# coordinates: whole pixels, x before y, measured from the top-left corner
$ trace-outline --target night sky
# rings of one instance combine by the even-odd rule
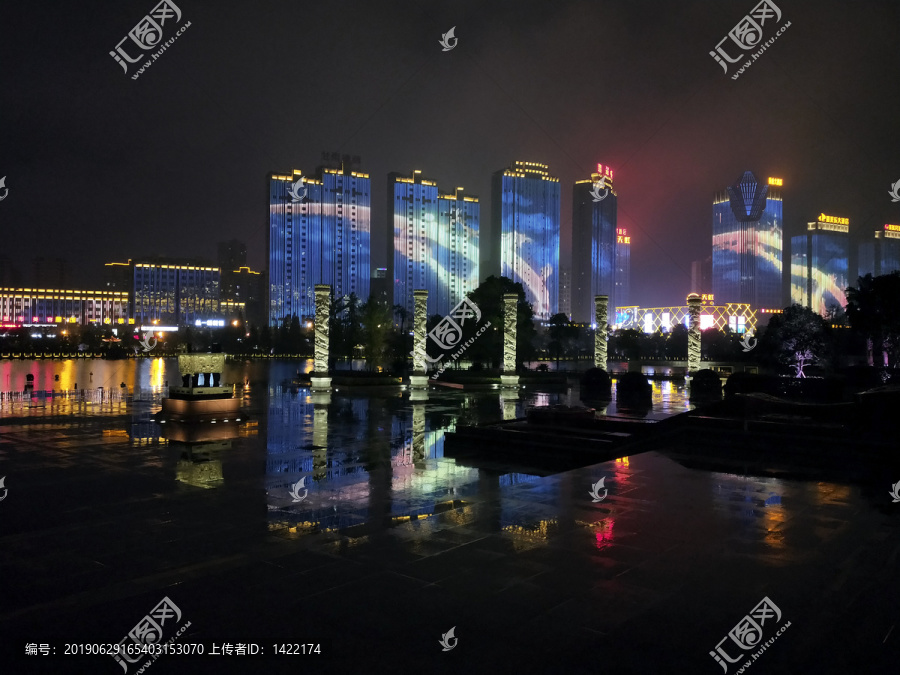
[[[786,239],[822,211],[851,219],[851,232],[867,234],[887,222],[900,223],[900,202],[892,203],[887,191],[900,177],[900,4],[896,0],[848,2],[777,0],[783,20],[763,31],[767,41],[788,20],[792,25],[735,81],[708,54],[757,0],[533,2],[416,2],[177,1],[183,20],[164,31],[164,41],[189,20],[192,25],[135,81],[108,54],[158,0],[5,3],[0,12],[0,171],[10,192],[0,204],[0,256],[18,261],[27,280],[30,259],[39,255],[69,259],[73,286],[100,284],[103,263],[151,254],[216,258],[215,242],[236,237],[247,242],[252,268],[265,268],[267,173],[299,169],[311,175],[325,150],[362,156],[361,169],[373,177],[373,267],[385,265],[385,175],[420,169],[446,192],[460,185],[481,198],[482,246],[489,245],[491,173],[518,159],[545,163],[561,181],[564,261],[570,252],[572,182],[587,178],[599,161],[615,171],[619,223],[632,234],[632,302],[646,306],[680,304],[690,289],[690,262],[710,255],[712,196],[747,170],[784,179]],[[438,40],[456,25],[457,47],[443,53]]]

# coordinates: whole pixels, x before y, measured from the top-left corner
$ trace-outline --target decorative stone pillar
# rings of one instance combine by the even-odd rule
[[[687,298],[690,320],[690,325],[688,339],[688,360],[687,379],[691,377],[700,369],[701,351],[701,343],[700,322],[701,300],[699,295],[692,293]]]
[[[503,294],[504,318],[503,341],[503,366],[501,374],[501,387],[506,388],[518,388],[519,376],[515,373],[516,367],[517,321],[517,312],[518,294]]]
[[[331,298],[331,286],[318,283],[315,287],[315,316],[314,375],[311,374],[311,391],[331,391],[331,379],[328,375],[330,318]]]
[[[426,331],[428,290],[418,289],[413,291],[414,301],[413,334],[413,372],[410,376],[410,389],[427,389],[428,383],[426,357],[426,342],[427,338]]]
[[[595,367],[607,371],[607,335],[608,313],[608,295],[597,295],[594,300],[595,304],[595,319],[596,327],[595,331],[594,362]]]

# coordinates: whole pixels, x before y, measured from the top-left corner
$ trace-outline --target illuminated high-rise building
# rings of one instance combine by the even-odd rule
[[[442,269],[436,294],[435,313],[445,315],[471,292],[477,288],[479,280],[479,234],[480,204],[477,197],[463,194],[463,187],[458,187],[453,194],[438,194],[438,246],[435,261]],[[444,285],[439,282],[446,280],[447,291],[442,290]]]
[[[631,238],[626,228],[617,228],[616,245],[615,299],[618,307],[627,306],[630,301],[630,254]],[[614,317],[615,313],[610,313],[609,317]]]
[[[885,224],[882,230],[875,230],[873,239],[859,244],[858,276],[860,277],[870,274],[874,276],[879,276],[900,270],[900,225],[892,224]]]
[[[269,175],[268,290],[268,322],[274,326],[296,314],[300,319],[315,316],[314,286],[321,283],[331,285],[336,298],[354,294],[363,302],[368,299],[370,283],[370,206],[371,188],[369,175],[351,170],[345,163],[341,169],[321,167],[316,177],[304,178],[301,171],[295,169],[292,174],[273,174]]]
[[[395,172],[388,175],[388,200],[388,275],[393,281],[393,303],[404,307],[411,318],[414,312],[413,292],[418,289],[438,289],[440,275],[437,263],[433,264],[439,244],[438,237],[438,187],[436,182],[422,177],[421,171],[416,170],[409,176]],[[429,314],[435,313],[432,309],[437,303],[429,297]]]
[[[594,319],[594,295],[605,295],[609,296],[609,312],[612,317],[619,302],[616,295],[617,209],[617,195],[613,186],[613,171],[607,166],[597,164],[597,172],[591,174],[591,178],[577,181],[573,189],[572,249],[572,285],[571,296],[573,321],[591,323]]]
[[[849,284],[849,219],[819,214],[817,221],[808,223],[807,233],[791,237],[791,302],[808,307],[824,316],[834,306],[846,307],[845,291]]]
[[[393,280],[393,303],[405,307],[410,318],[414,312],[414,291],[420,289],[429,290],[427,313],[445,315],[478,285],[479,226],[480,206],[477,197],[464,194],[463,188],[458,188],[451,194],[441,194],[435,181],[424,178],[418,169],[410,175],[391,173],[388,178],[388,221],[393,232],[388,241],[389,278]]]
[[[781,179],[770,177],[766,183],[760,183],[752,171],[746,171],[733,185],[716,195],[713,206],[712,267],[712,291],[718,303],[746,303],[755,308],[777,309],[783,307],[782,266],[783,233]]]
[[[516,161],[514,166],[495,172],[492,182],[493,252],[499,251],[500,274],[522,284],[527,301],[531,303],[537,320],[546,320],[558,311],[560,216],[560,192],[559,179],[549,175],[547,164]]]

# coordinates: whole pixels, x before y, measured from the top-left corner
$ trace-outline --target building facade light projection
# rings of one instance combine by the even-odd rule
[[[435,313],[445,315],[471,292],[477,288],[479,279],[479,234],[480,204],[477,197],[465,195],[463,187],[457,187],[453,194],[438,194],[438,237],[440,244],[437,249],[437,260],[440,272],[438,287],[435,291]],[[448,291],[442,290],[445,284]],[[433,298],[430,291],[429,299]]]
[[[269,218],[268,241],[269,270],[268,289],[268,321],[272,327],[295,315],[301,319],[315,315],[314,287],[318,284],[329,284],[337,298],[355,294],[363,303],[368,299],[370,286],[371,226],[371,184],[369,175],[352,170],[345,162],[340,168],[320,167],[316,176],[304,178],[300,170],[293,170],[292,174],[270,174],[268,181]]]
[[[572,319],[577,322],[589,323],[593,321],[595,295],[606,295],[609,299],[609,310],[612,315],[617,306],[626,304],[617,294],[617,257],[620,240],[624,248],[627,234],[620,234],[617,227],[617,193],[614,187],[612,170],[607,166],[598,163],[597,171],[592,173],[590,179],[576,181],[573,187],[571,301]]]
[[[723,192],[716,195],[713,205],[712,274],[712,292],[722,301],[769,307],[783,307],[782,278],[782,259],[783,237],[781,179],[769,179],[768,184],[761,183],[751,171],[746,171],[737,181]]]
[[[516,161],[512,167],[498,171],[492,177],[493,252],[499,251],[500,274],[522,284],[525,291],[525,299],[532,304],[536,318],[546,320],[558,311],[559,277],[560,195],[559,179],[549,175],[548,166],[540,163]]]
[[[465,194],[464,188],[459,187],[451,194],[440,193],[436,182],[423,177],[417,169],[410,174],[390,173],[388,179],[388,219],[390,233],[388,239],[388,274],[393,283],[393,304],[405,307],[410,318],[414,312],[414,290],[428,290],[428,315],[439,314],[445,315],[478,286],[479,266],[479,234],[480,204],[477,197]]]
[[[791,302],[803,305],[824,316],[830,308],[837,306],[844,308],[847,303],[845,291],[849,284],[849,219],[827,215],[822,213],[816,221],[808,223],[806,234],[791,237]]]
[[[885,224],[882,230],[876,230],[870,240],[859,244],[858,271],[857,277],[868,275],[879,276],[900,270],[900,225]]]

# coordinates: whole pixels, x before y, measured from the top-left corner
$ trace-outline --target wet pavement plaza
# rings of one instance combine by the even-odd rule
[[[326,403],[305,391],[269,386],[252,391],[250,421],[221,423],[194,443],[172,440],[181,433],[151,420],[157,405],[142,403],[67,418],[51,416],[0,426],[0,471],[7,493],[0,506],[0,673],[123,673],[112,656],[66,656],[66,644],[117,644],[167,596],[182,616],[157,614],[165,640],[190,621],[178,643],[204,644],[204,656],[163,655],[152,664],[152,673],[344,672],[706,673],[758,673],[894,673],[900,662],[900,505],[887,494],[898,475],[873,485],[777,478],[687,468],[666,456],[666,447],[540,478],[513,467],[498,471],[467,467],[443,455],[444,437],[455,425],[522,415],[526,405],[569,402],[565,394],[527,393],[511,402],[497,392],[432,391],[426,401],[410,400],[409,393],[353,395],[335,391]],[[256,643],[266,656],[209,655],[212,645]],[[275,644],[321,644],[322,654],[271,654]],[[24,655],[31,643],[55,649],[55,655]],[[724,669],[713,655],[718,647],[735,662]]]

